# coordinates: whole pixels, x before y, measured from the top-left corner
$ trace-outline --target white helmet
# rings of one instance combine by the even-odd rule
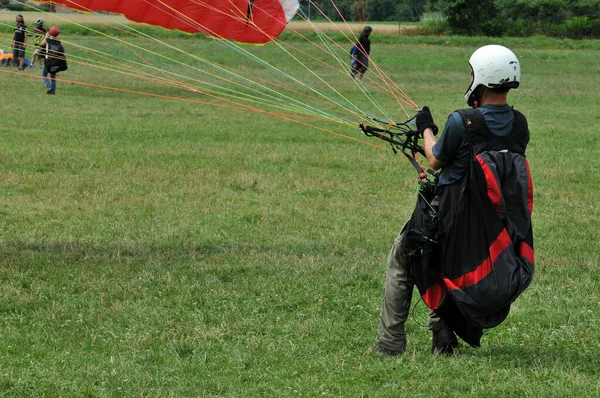
[[[515,54],[507,48],[499,45],[487,45],[476,50],[472,55],[469,61],[472,71],[473,79],[465,94],[465,98],[469,106],[473,106],[474,101],[477,100],[475,91],[480,86],[484,86],[490,88],[496,88],[509,89],[519,87],[521,70],[519,62]]]
[[[42,18],[37,18],[39,19],[36,19],[34,23],[36,24],[34,25],[41,26],[42,26],[44,22]]]

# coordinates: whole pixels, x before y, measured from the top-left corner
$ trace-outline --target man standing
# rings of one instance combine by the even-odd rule
[[[357,42],[353,47],[351,51],[351,76],[354,78],[358,73],[361,81],[363,77],[368,68],[369,63],[370,47],[370,41],[369,37],[373,29],[369,26],[365,26],[362,31],[360,36]]]
[[[408,316],[413,286],[417,283],[423,300],[431,310],[429,326],[433,333],[432,352],[452,354],[458,343],[455,332],[471,346],[478,346],[483,329],[496,326],[506,318],[511,304],[530,283],[533,275],[533,239],[531,223],[533,192],[525,151],[529,140],[527,118],[507,104],[508,91],[520,85],[520,64],[513,52],[503,46],[489,45],[475,51],[469,61],[472,71],[472,81],[464,97],[471,108],[454,112],[449,116],[439,143],[435,138],[437,128],[427,106],[416,117],[417,128],[424,140],[424,149],[430,166],[436,170],[441,169],[435,196],[435,236],[430,237],[438,253],[433,267],[414,263],[410,254],[417,252],[406,237],[414,226],[408,222],[396,240],[389,257],[383,304],[381,309],[378,344],[370,350],[381,355],[398,355],[406,350],[404,326]]]
[[[42,72],[42,77],[47,89],[47,94],[54,95],[56,91],[56,77],[57,73],[62,71],[67,70],[67,64],[63,46],[58,38],[60,31],[57,26],[52,26],[47,32],[45,38],[40,42],[40,47],[44,48],[45,59]],[[48,77],[50,74],[50,80]]]
[[[24,23],[24,19],[22,15],[16,15],[16,25],[14,31],[13,37],[11,43],[11,47],[13,51],[13,63],[17,65],[19,70],[24,70],[25,54],[27,39],[27,28]]]

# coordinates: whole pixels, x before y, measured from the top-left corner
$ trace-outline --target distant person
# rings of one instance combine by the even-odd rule
[[[43,27],[44,22],[42,18],[38,18],[34,23],[35,27],[33,29],[34,42],[35,48],[33,53],[31,62],[30,67],[34,67],[38,61],[41,65],[44,59],[44,48],[39,44],[44,40],[47,30]],[[43,68],[43,65],[39,66]]]
[[[67,70],[67,65],[63,47],[59,39],[57,38],[61,32],[57,26],[52,26],[47,32],[45,38],[40,43],[40,47],[43,48],[45,59],[42,74],[43,79],[47,89],[47,94],[54,95],[56,90],[56,77],[57,73],[62,71]],[[50,75],[50,80],[47,76]]]
[[[360,36],[357,42],[353,47],[351,51],[351,75],[353,78],[358,74],[361,81],[363,77],[368,68],[369,60],[370,49],[371,45],[369,37],[373,29],[369,26],[365,26],[362,31]]]
[[[23,16],[19,14],[16,17],[16,25],[14,31],[13,37],[11,41],[11,46],[13,53],[13,63],[18,66],[18,70],[24,70],[25,64],[25,54],[27,39],[27,28],[25,24]]]

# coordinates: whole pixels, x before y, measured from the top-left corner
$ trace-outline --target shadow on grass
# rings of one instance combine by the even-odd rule
[[[186,278],[201,278],[208,275],[213,276],[225,283],[248,277],[268,278],[273,275],[279,280],[291,272],[297,277],[310,284],[314,277],[337,278],[336,282],[345,286],[349,283],[353,286],[357,284],[363,288],[374,284],[378,289],[380,282],[380,275],[374,276],[365,269],[355,269],[352,273],[348,271],[348,264],[354,264],[357,256],[365,257],[364,251],[354,252],[343,247],[332,247],[319,242],[299,244],[292,242],[277,243],[264,240],[256,243],[232,241],[178,242],[143,242],[121,241],[117,242],[71,241],[40,242],[9,240],[0,241],[0,254],[2,258],[3,278],[16,271],[54,277],[60,269],[83,276],[87,273],[115,275],[127,275],[133,273],[163,271]]]
[[[8,241],[0,242],[0,250],[4,261],[13,263],[28,262],[34,258],[50,262],[69,263],[94,263],[106,261],[114,262],[149,261],[171,262],[176,261],[195,261],[207,259],[228,261],[242,257],[269,255],[275,257],[288,257],[345,255],[342,250],[316,243],[307,245],[297,244],[288,245],[210,241],[197,243],[141,242],[126,241],[120,242],[67,241],[61,242],[40,242]]]

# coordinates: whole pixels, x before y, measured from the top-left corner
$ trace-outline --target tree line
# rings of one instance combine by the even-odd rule
[[[333,0],[300,0],[304,14],[315,20],[325,19],[322,14],[335,21],[382,21],[413,22],[422,20],[425,15],[439,15],[442,19],[431,22],[435,29],[454,34],[500,36],[504,35],[515,36],[527,36],[537,34],[561,37],[583,38],[600,37],[600,0]]]
[[[314,20],[324,19],[328,18],[334,21],[419,21],[426,10],[430,2],[427,0],[319,0],[300,0],[303,11],[307,16]]]
[[[434,32],[466,35],[509,36],[528,36],[536,34],[560,37],[581,38],[600,38],[600,0],[299,0],[304,14],[314,20],[353,21],[418,22],[428,15],[435,15],[441,17],[425,23],[423,33],[427,33],[427,29]],[[12,9],[24,10],[24,0],[13,2],[6,0],[0,0],[0,5]],[[52,7],[46,4],[36,4],[37,7]]]

